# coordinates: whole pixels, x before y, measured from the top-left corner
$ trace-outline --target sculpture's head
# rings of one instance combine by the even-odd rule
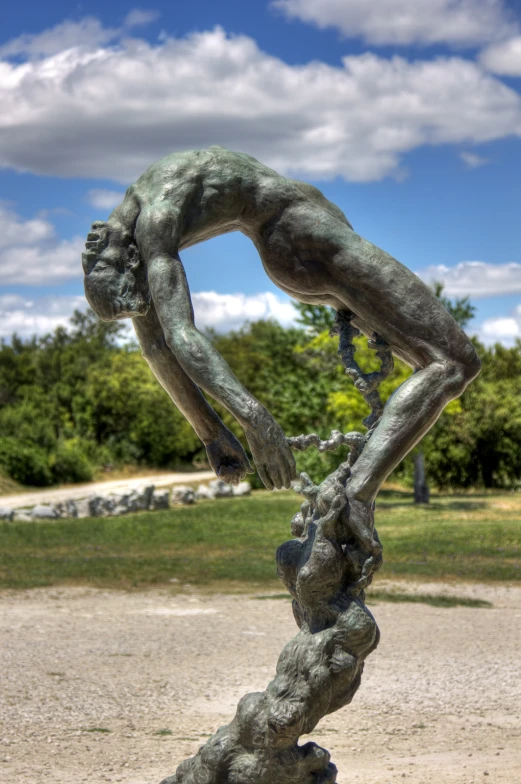
[[[82,262],[85,275],[84,284],[86,297],[90,305],[102,321],[110,321],[147,314],[150,304],[150,296],[147,283],[145,266],[138,249],[133,241],[119,232],[111,230],[107,223],[95,222],[89,234],[86,245],[86,250],[82,255]]]

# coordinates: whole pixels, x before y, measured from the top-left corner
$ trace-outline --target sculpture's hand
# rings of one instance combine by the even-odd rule
[[[254,426],[245,429],[246,435],[258,473],[265,487],[271,490],[275,488],[290,487],[291,480],[296,478],[296,466],[294,457],[282,428],[265,408]]]
[[[227,483],[235,485],[239,483],[249,473],[253,473],[253,469],[240,443],[230,431],[224,428],[217,438],[205,445],[206,450],[209,462],[216,475],[221,479]]]

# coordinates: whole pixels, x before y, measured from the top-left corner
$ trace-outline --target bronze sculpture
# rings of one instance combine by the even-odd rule
[[[306,500],[292,527],[295,539],[278,549],[278,573],[294,597],[294,614],[301,631],[281,655],[275,679],[264,693],[243,697],[233,722],[220,730],[193,759],[182,764],[169,784],[276,784],[336,781],[336,771],[326,752],[313,744],[298,747],[298,735],[311,730],[322,715],[350,702],[359,684],[364,659],[379,642],[376,623],[363,603],[364,590],[382,561],[382,547],[374,528],[373,503],[383,481],[435,422],[446,404],[459,395],[480,370],[480,362],[469,340],[428,287],[402,264],[355,233],[345,214],[311,185],[280,176],[248,155],[214,148],[176,153],[152,165],[130,189],[106,223],[94,223],[83,256],[87,300],[104,321],[131,317],[146,360],[168,394],[193,425],[206,448],[210,464],[220,478],[236,484],[252,469],[244,450],[203,397],[201,388],[229,410],[243,428],[259,475],[268,489],[288,487],[296,472],[291,448],[350,446],[350,457],[317,488],[305,474],[299,487]],[[269,277],[287,294],[304,303],[329,305],[337,309],[340,350],[346,370],[373,409],[366,434],[334,434],[323,444],[315,435],[288,439],[267,409],[244,388],[209,341],[195,328],[189,290],[179,251],[211,237],[238,229],[254,242]],[[381,410],[377,389],[379,381],[392,365],[391,351],[416,370]],[[365,377],[354,361],[352,339],[359,329],[369,336],[383,364],[380,373]]]

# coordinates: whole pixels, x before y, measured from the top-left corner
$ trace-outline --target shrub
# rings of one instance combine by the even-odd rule
[[[69,440],[60,442],[55,453],[51,458],[52,472],[54,479],[57,483],[64,482],[87,482],[92,480],[94,471],[93,467],[85,453],[85,447],[79,439],[71,439]]]
[[[37,486],[46,486],[52,484],[53,480],[48,458],[44,450],[31,443],[8,437],[0,437],[0,465],[11,478],[23,484]]]

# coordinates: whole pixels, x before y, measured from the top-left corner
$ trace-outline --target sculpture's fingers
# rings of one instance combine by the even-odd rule
[[[256,464],[257,471],[261,480],[266,488],[273,491],[273,485],[270,478],[264,465]]]
[[[290,477],[290,482],[297,478],[297,468],[295,456],[290,448],[288,448],[289,456],[288,461]]]
[[[228,484],[235,485],[240,481],[239,477],[237,473],[237,467],[229,465],[224,465],[219,468],[218,474],[219,478]]]
[[[282,461],[281,467],[283,483],[284,487],[289,489],[291,486],[291,480],[295,478],[296,470],[296,463],[291,450],[288,450],[284,457]]]
[[[283,461],[279,460],[273,462],[270,466],[270,474],[274,485],[276,489],[282,489],[283,483],[282,474],[280,468]]]

